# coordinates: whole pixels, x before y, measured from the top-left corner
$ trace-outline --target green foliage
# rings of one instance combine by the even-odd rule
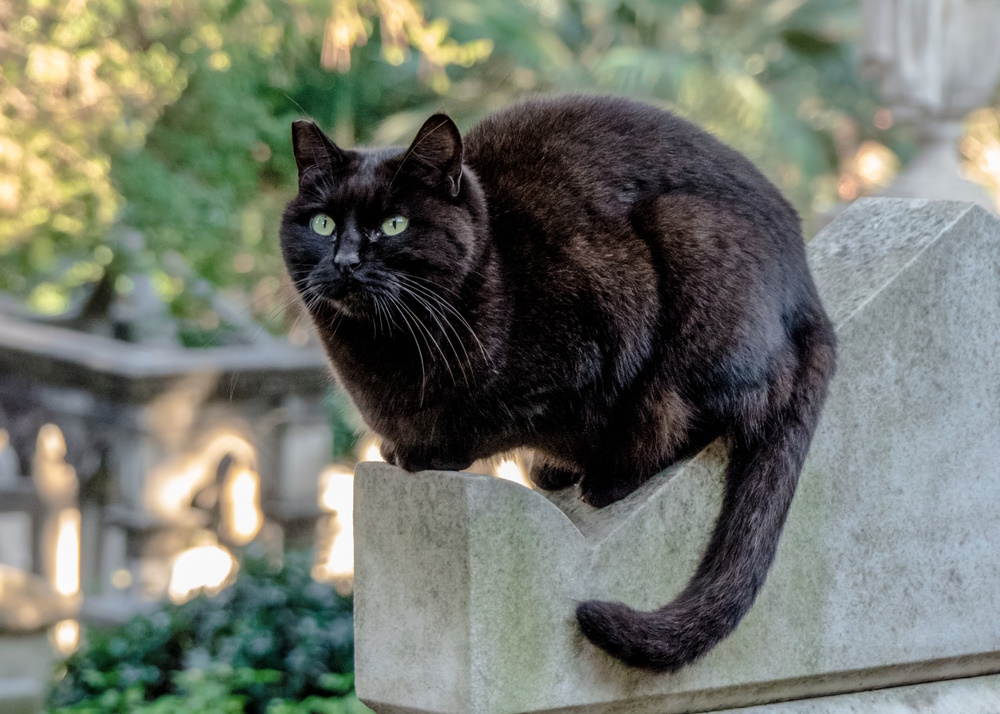
[[[521,92],[544,90],[600,91],[635,96],[668,107],[702,125],[748,155],[786,193],[807,220],[836,202],[838,180],[863,140],[874,139],[903,151],[893,134],[875,128],[873,121],[878,105],[876,95],[856,76],[854,51],[859,35],[857,3],[851,0],[580,0],[536,0],[519,4],[495,0],[441,0],[430,5],[431,11],[453,18],[452,33],[461,39],[482,31],[494,39],[494,51],[487,60],[458,74],[445,105],[468,122]],[[415,127],[396,120],[379,131],[386,138],[401,139]]]
[[[175,693],[162,696],[152,701],[145,700],[137,687],[125,691],[107,690],[100,696],[71,705],[50,710],[59,714],[202,714],[240,714],[258,712],[265,714],[370,714],[370,710],[362,704],[350,690],[353,677],[344,674],[341,681],[330,675],[328,694],[324,696],[310,695],[300,701],[278,698],[263,702],[255,700],[244,692],[255,686],[265,685],[278,678],[281,673],[246,669],[237,670],[216,666],[205,670],[193,670],[176,673],[172,678]]]
[[[353,714],[367,711],[353,696],[353,621],[351,601],[338,595],[331,586],[311,580],[309,556],[289,555],[281,569],[255,559],[246,560],[234,585],[214,598],[202,597],[178,606],[169,606],[149,617],[136,617],[124,626],[107,631],[88,631],[86,645],[63,664],[48,704],[53,711],[128,713],[266,712],[270,714],[342,713]]]
[[[32,286],[23,278],[53,268],[59,255],[84,252],[100,243],[122,200],[111,183],[109,150],[141,144],[161,109],[181,96],[186,80],[176,58],[154,37],[140,43],[128,7],[113,0],[99,0],[69,8],[40,0],[16,0],[0,4],[0,139],[0,255],[3,259],[0,286],[24,291]],[[164,10],[151,5],[143,21],[151,28],[166,19]]]
[[[175,317],[188,321],[180,332],[189,344],[209,343],[220,321],[208,301],[186,297],[203,280],[246,307],[247,313],[277,330],[288,328],[283,309],[289,298],[276,238],[281,208],[295,186],[288,125],[293,118],[311,115],[342,144],[406,142],[429,113],[444,109],[464,127],[523,94],[539,91],[599,91],[636,96],[671,108],[697,121],[750,156],[790,197],[806,219],[830,207],[861,143],[871,138],[905,154],[895,135],[875,128],[876,97],[857,78],[853,53],[859,29],[856,0],[448,0],[369,2],[362,0],[213,0],[209,2],[18,0],[0,7],[0,43],[7,47],[0,71],[0,287],[26,297],[34,308],[51,313],[64,309],[73,293],[126,264],[148,274]],[[98,249],[121,251],[112,222],[139,229],[146,241],[128,260],[110,261]]]
[[[32,308],[51,315],[66,309],[75,293],[109,273],[121,293],[130,290],[113,271],[127,264],[151,275],[156,289],[178,317],[206,315],[208,307],[176,304],[195,282],[203,279],[259,306],[248,311],[266,321],[283,302],[275,278],[282,272],[275,239],[278,219],[294,172],[288,127],[292,119],[307,114],[326,124],[373,123],[387,114],[386,105],[406,106],[415,97],[433,96],[448,64],[472,62],[489,48],[457,43],[426,19],[410,0],[379,6],[347,0],[334,5],[354,11],[373,41],[356,51],[350,74],[327,71],[318,60],[331,38],[330,0],[218,0],[163,3],[156,0],[97,0],[83,4],[62,0],[19,0],[0,7],[0,163],[0,289],[25,297]],[[145,239],[140,249],[119,241],[115,223],[139,230]],[[108,248],[132,253],[125,262],[99,259]],[[373,23],[398,12],[391,27],[376,33]]]

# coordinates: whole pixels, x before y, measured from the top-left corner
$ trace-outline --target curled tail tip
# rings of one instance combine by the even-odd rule
[[[593,600],[582,602],[577,606],[576,615],[581,631],[591,643],[628,665],[659,673],[674,672],[698,657],[686,655],[677,645],[678,640],[667,633],[656,632],[648,621],[650,613],[643,613],[620,603]]]
[[[624,619],[632,614],[631,609],[620,603],[605,602],[593,600],[579,603],[576,610],[576,615],[581,631],[592,643],[605,650],[616,649],[620,648],[621,632],[621,624]]]

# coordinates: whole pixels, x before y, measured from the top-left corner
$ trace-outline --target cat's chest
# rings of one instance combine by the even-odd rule
[[[486,384],[477,383],[470,375],[468,383],[458,376],[453,380],[448,377],[422,383],[419,376],[394,374],[364,369],[349,373],[338,369],[335,361],[334,367],[343,386],[347,389],[367,425],[383,437],[399,443],[430,441],[456,434],[488,436],[518,430],[530,430],[533,424],[541,424],[551,410],[550,405],[560,398],[563,389],[543,388],[529,380],[518,380],[514,372],[506,374],[506,378]]]
[[[382,433],[397,432],[416,422],[432,427],[441,418],[441,414],[458,409],[476,396],[465,382],[460,371],[449,372],[427,355],[419,353],[409,354],[404,346],[390,344],[382,346],[336,343],[326,347],[333,369],[341,385],[346,389],[368,425]]]

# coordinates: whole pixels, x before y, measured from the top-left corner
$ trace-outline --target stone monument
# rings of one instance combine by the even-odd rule
[[[881,199],[858,201],[808,245],[810,263],[840,339],[839,367],[768,582],[738,630],[701,661],[673,675],[655,675],[629,668],[590,645],[577,630],[573,606],[584,598],[615,599],[644,609],[663,605],[686,584],[710,531],[721,500],[721,450],[717,445],[654,479],[628,498],[601,511],[588,508],[570,492],[547,495],[490,477],[440,472],[408,474],[382,463],[360,466],[355,484],[356,594],[356,684],[359,697],[378,713],[505,714],[536,712],[575,714],[665,714],[755,707],[785,714],[813,712],[998,712],[997,677],[983,676],[1000,672],[1000,509],[1000,269],[1000,220],[979,207],[963,203]]]

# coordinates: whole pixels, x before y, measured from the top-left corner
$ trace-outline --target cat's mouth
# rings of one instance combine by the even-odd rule
[[[373,302],[368,290],[363,282],[354,277],[347,277],[332,283],[327,283],[320,286],[314,286],[311,291],[315,296],[316,302],[350,317],[366,317],[371,311]]]

